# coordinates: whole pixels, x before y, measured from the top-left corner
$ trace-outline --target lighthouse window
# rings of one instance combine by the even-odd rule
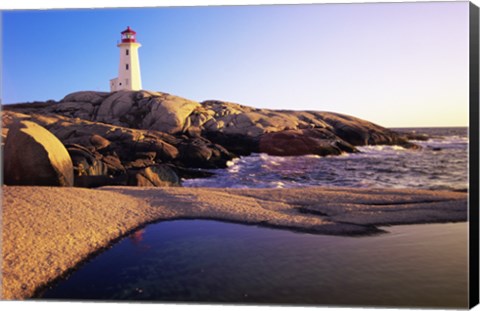
[[[129,53],[129,50],[127,48],[126,50],[126,54],[128,57]]]
[[[126,64],[126,70],[130,69],[129,68],[129,64]]]

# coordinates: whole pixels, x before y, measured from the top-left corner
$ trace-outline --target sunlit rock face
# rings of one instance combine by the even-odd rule
[[[112,93],[85,91],[73,93],[68,95],[58,103],[40,103],[9,106],[8,108],[24,113],[57,114],[68,117],[109,124],[128,128],[152,130],[176,135],[181,134],[187,134],[191,136],[201,136],[216,137],[212,133],[222,136],[235,137],[242,136],[256,142],[265,134],[290,130],[323,129],[332,133],[331,137],[338,141],[342,140],[351,145],[384,144],[398,144],[407,147],[413,147],[405,139],[394,132],[373,123],[351,116],[330,112],[308,111],[295,111],[260,109],[230,102],[215,100],[208,100],[201,103],[165,93],[145,91],[120,91]]]
[[[4,152],[4,182],[8,185],[28,185],[51,186],[73,186],[73,165],[69,153],[61,142],[50,132],[36,123],[22,120],[19,120],[11,124],[5,143]]]
[[[176,96],[158,92],[138,91],[120,91],[112,93],[108,93],[90,92],[86,91],[69,94],[57,105],[49,107],[43,110],[71,117],[77,117],[82,119],[126,127],[140,129],[149,129],[173,134],[186,131],[190,126],[190,121],[189,117],[196,108],[201,107],[199,103]]]
[[[13,118],[33,121],[46,128],[62,142],[72,157],[76,184],[89,187],[108,185],[127,185],[132,176],[137,176],[139,171],[154,172],[158,164],[169,164],[180,178],[190,177],[196,174],[192,169],[203,168],[224,168],[233,157],[255,153],[264,153],[280,156],[293,156],[311,154],[325,156],[358,151],[354,146],[384,144],[415,148],[405,137],[371,122],[350,116],[328,112],[259,109],[226,101],[212,100],[198,102],[165,93],[146,91],[123,91],[110,93],[86,91],[69,94],[59,102],[50,101],[3,106],[2,123],[9,125]],[[2,130],[2,137],[6,137],[8,130]]]
[[[189,169],[201,167],[215,168],[220,167],[226,167],[226,163],[234,157],[226,149],[201,137],[194,138],[184,135],[176,136],[161,132],[128,128],[97,122],[88,121],[76,118],[72,118],[50,113],[40,114],[35,113],[23,114],[11,111],[2,111],[5,138],[8,134],[8,130],[14,119],[25,119],[36,123],[44,127],[54,134],[65,146],[72,160],[75,178],[75,186],[88,187],[98,187],[108,185],[122,185],[133,184],[131,176],[135,176],[138,172],[151,167],[148,171],[148,176],[158,175],[149,179],[156,185],[178,185],[180,176],[198,176],[199,173]],[[174,174],[179,174],[173,177],[166,174],[157,174],[161,171],[156,168],[161,164],[169,164]]]

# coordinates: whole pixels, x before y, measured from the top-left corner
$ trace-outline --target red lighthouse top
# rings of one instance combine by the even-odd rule
[[[135,39],[136,32],[133,30],[128,26],[127,29],[121,32],[122,38],[122,43],[136,42],[136,37]]]

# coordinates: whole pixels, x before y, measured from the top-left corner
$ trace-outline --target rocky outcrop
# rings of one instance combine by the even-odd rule
[[[201,104],[183,98],[163,93],[142,91],[138,92],[124,91],[119,91],[113,93],[79,92],[68,95],[55,107],[48,108],[51,112],[92,121],[102,122],[119,126],[140,129],[146,129],[170,133],[184,132],[190,125],[188,116]],[[76,110],[71,107],[77,107]]]
[[[259,137],[263,134],[288,130],[314,128],[331,128],[328,124],[324,122],[312,113],[308,112],[286,111],[279,111],[264,109],[257,109],[250,107],[232,103],[219,101],[203,101],[202,105],[208,113],[206,114],[207,118],[203,125],[205,132],[221,132],[229,136],[239,135],[251,137]]]
[[[198,176],[198,172],[188,170],[200,167],[213,168],[226,167],[226,163],[234,157],[226,149],[203,138],[192,138],[185,135],[175,136],[162,132],[132,129],[97,122],[93,122],[61,116],[54,114],[21,114],[11,111],[2,111],[6,136],[13,120],[22,119],[32,121],[43,126],[58,137],[65,146],[72,159],[76,186],[87,187],[97,187],[107,185],[127,185],[132,174],[148,167],[168,163],[179,169],[172,172],[180,174],[176,178],[187,176]],[[175,184],[170,177],[164,182]],[[167,175],[161,173],[160,178]]]
[[[211,100],[200,103],[165,93],[142,91],[121,91],[112,93],[90,92],[80,92],[67,95],[60,103],[46,105],[32,104],[9,106],[8,108],[19,112],[44,114],[49,113],[96,122],[100,122],[133,129],[143,129],[177,135],[185,134],[191,137],[205,137],[237,154],[247,154],[257,148],[262,136],[267,135],[263,140],[271,139],[270,133],[294,130],[323,129],[332,133],[333,141],[341,141],[354,146],[373,144],[395,144],[410,148],[414,147],[404,136],[373,123],[351,116],[328,112],[306,111],[295,111],[259,109],[225,101]],[[247,142],[248,146],[225,142],[229,140]],[[298,144],[302,142],[301,133],[291,138],[299,138]],[[327,146],[322,143],[316,147]],[[331,149],[328,145],[326,152]],[[303,133],[312,133],[305,130]]]
[[[328,155],[338,155],[344,152],[358,152],[355,147],[345,142],[326,129],[305,129],[301,130],[288,130],[272,133],[268,133],[261,136],[259,143],[259,152],[266,153],[272,155],[295,156],[299,155],[312,154],[323,156]]]
[[[370,122],[351,116],[328,112],[317,112],[319,118],[331,126],[331,129],[334,134],[353,145],[357,146],[368,145],[399,145],[408,148],[416,148],[417,146],[407,141],[402,135]]]
[[[380,144],[399,145],[408,148],[416,148],[414,144],[408,142],[408,137],[359,118],[330,112],[257,109],[239,104],[215,100],[205,101],[200,103],[165,93],[144,91],[121,91],[110,93],[85,91],[69,94],[59,102],[31,103],[4,106],[2,118],[4,125],[10,124],[12,117],[35,122],[52,132],[67,148],[72,158],[77,185],[128,184],[134,175],[136,184],[152,183],[143,181],[142,177],[150,174],[151,168],[163,164],[173,165],[180,177],[197,176],[203,174],[191,169],[206,168],[223,168],[233,157],[258,152],[281,156],[292,156],[310,154],[323,155],[336,155],[346,152],[358,152],[355,146]],[[6,137],[8,130],[2,130],[2,136]]]
[[[33,122],[22,120],[17,120],[9,125],[9,129],[4,148],[4,182],[8,185],[27,185],[50,186],[73,186],[73,168],[71,159],[69,154],[63,145],[54,135],[44,128]]]

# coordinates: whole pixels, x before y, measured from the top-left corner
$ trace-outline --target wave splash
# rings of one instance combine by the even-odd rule
[[[254,154],[232,160],[226,169],[208,170],[216,175],[208,178],[184,180],[183,184],[187,187],[263,188],[290,188],[310,186],[358,187],[413,188],[436,190],[445,190],[466,191],[468,187],[468,140],[465,129],[464,133],[447,136],[434,136],[426,141],[414,141],[422,146],[422,150],[410,150],[397,146],[387,146],[383,145],[358,147],[361,153],[322,157],[315,155],[311,155],[291,157],[271,156],[266,154]]]

